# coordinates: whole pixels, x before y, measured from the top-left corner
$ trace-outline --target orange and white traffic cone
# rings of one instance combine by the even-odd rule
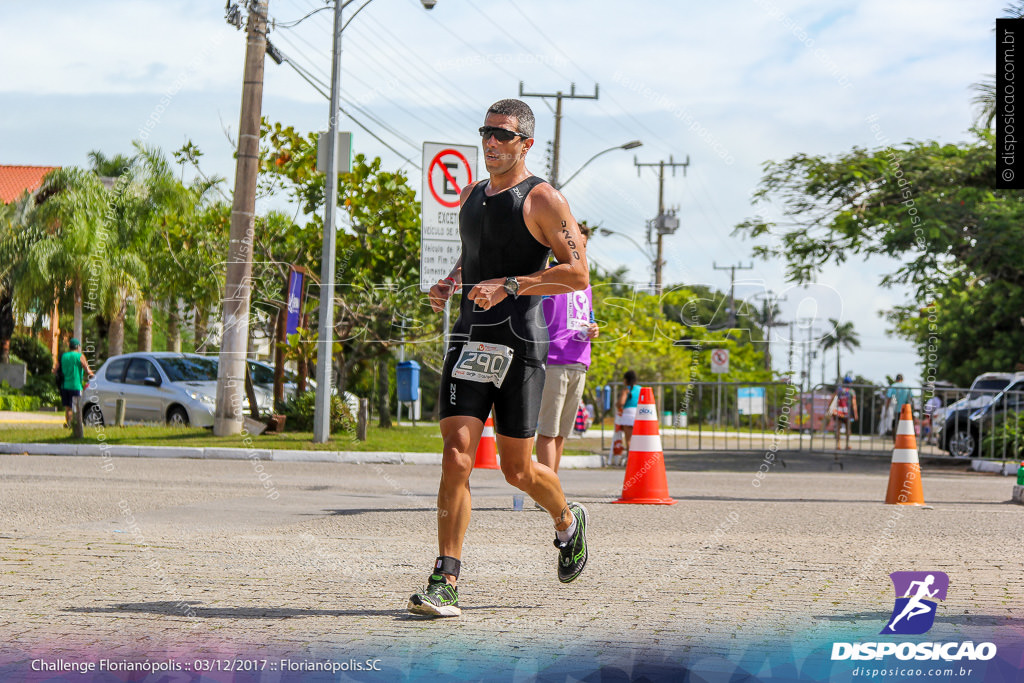
[[[500,469],[497,457],[497,452],[495,435],[493,425],[493,418],[488,415],[475,456],[474,468],[491,469]]]
[[[897,428],[885,503],[901,505],[925,505],[921,480],[921,473],[911,406],[904,403]]]
[[[670,505],[678,502],[669,496],[665,466],[653,393],[651,387],[642,387],[633,428],[625,474],[622,497],[615,503],[652,504]]]
[[[622,426],[617,419],[614,427],[614,431],[608,459],[608,466],[616,466],[625,455],[624,436],[624,431]],[[621,410],[619,410],[617,415],[621,415]]]

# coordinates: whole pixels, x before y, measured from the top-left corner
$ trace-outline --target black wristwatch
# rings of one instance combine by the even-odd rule
[[[518,297],[520,285],[518,280],[514,275],[506,278],[503,286],[507,294],[513,297]]]

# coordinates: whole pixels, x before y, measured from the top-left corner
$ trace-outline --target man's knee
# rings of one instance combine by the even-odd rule
[[[507,483],[521,490],[528,488],[533,476],[532,467],[532,460],[529,467],[502,467],[503,474]]]
[[[473,469],[474,457],[469,454],[467,448],[463,445],[446,445],[443,450],[442,457],[442,474],[449,479],[453,478],[458,479],[468,479]]]

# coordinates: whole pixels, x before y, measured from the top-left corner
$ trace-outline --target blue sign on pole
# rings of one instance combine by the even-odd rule
[[[293,268],[289,272],[286,327],[286,334],[293,334],[297,331],[301,318],[302,300],[304,276],[302,272]]]
[[[737,396],[739,415],[764,415],[765,387],[761,387],[741,387],[737,388]]]

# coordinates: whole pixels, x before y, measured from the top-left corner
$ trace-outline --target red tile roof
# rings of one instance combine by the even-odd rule
[[[14,201],[26,191],[33,192],[41,185],[44,176],[49,172],[60,167],[0,165],[0,201],[7,203]]]

